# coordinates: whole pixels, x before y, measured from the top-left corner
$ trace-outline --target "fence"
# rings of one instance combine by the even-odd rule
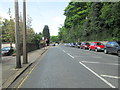
[[[27,49],[27,52],[29,52],[42,48],[44,46],[42,44],[34,43],[27,43],[27,47],[26,45]],[[4,47],[10,47],[10,43],[3,43],[2,45],[2,49]],[[20,48],[21,56],[23,53],[23,45],[24,44],[20,43]],[[15,49],[15,44],[13,44],[12,45]]]

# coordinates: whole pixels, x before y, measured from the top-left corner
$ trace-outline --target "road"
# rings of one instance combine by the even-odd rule
[[[118,68],[119,64],[118,63],[118,59],[117,55],[115,55],[105,54],[101,52],[97,52],[85,50],[83,50],[76,48],[66,47],[62,45],[58,45],[60,46],[51,47],[42,57],[22,75],[21,74],[20,78],[15,81],[10,87],[19,88],[118,88],[118,79],[120,79],[120,77],[118,77]]]

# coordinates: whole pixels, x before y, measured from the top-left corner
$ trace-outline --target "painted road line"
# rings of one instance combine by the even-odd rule
[[[116,76],[106,75],[101,75],[99,76],[106,77],[116,79],[120,79],[120,77]]]
[[[71,58],[75,58],[73,56],[68,53],[67,53]]]
[[[22,80],[26,77],[22,77],[16,84],[14,87],[15,88],[18,86],[21,81],[24,81]],[[28,75],[29,71],[24,74],[27,75]]]
[[[22,85],[27,79],[32,72],[35,68],[37,65],[35,65],[28,74],[22,81],[18,87],[16,88],[20,88]]]
[[[81,62],[78,62],[88,70],[93,73],[93,74],[99,78],[108,85],[112,88],[116,88],[116,87],[106,80],[99,75],[91,69]]]
[[[62,51],[65,53],[65,50]]]
[[[87,63],[91,63],[96,64],[100,64],[113,65],[120,65],[120,64],[112,63],[107,63],[95,62],[86,61],[82,61],[80,62]]]

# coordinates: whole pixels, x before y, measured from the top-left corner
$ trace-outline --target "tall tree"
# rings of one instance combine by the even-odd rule
[[[45,25],[43,31],[43,37],[48,39],[50,44],[50,34],[48,25]]]

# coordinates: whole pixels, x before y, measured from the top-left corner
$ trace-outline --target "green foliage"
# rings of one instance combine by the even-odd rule
[[[51,42],[58,42],[59,40],[58,36],[51,36],[50,38]]]
[[[33,38],[32,41],[34,43],[35,43],[39,44],[42,39],[42,34],[40,33],[36,33]]]
[[[16,43],[15,42],[15,22],[10,13],[11,13],[9,8],[9,12],[10,20],[6,19],[4,19],[4,20],[0,22],[1,23],[0,26],[2,29],[2,42]],[[41,34],[35,34],[35,33],[32,27],[31,28],[32,24],[31,26],[32,20],[32,19],[29,15],[27,18],[27,43],[35,43],[36,41],[40,43],[40,40],[42,36]],[[23,25],[22,16],[21,14],[19,20],[19,24],[20,38],[20,43],[22,43],[23,39],[23,30],[22,32],[23,28]]]
[[[45,25],[43,31],[43,36],[44,38],[48,38],[50,41],[50,34],[48,25]]]
[[[15,42],[15,34],[14,36],[15,32],[15,29],[14,24],[15,26],[14,20],[10,19],[10,20],[5,19],[2,26],[2,41],[7,42]]]
[[[65,9],[64,15],[66,16],[65,22],[63,27],[59,28],[59,33],[58,35],[59,39],[63,41],[64,42],[77,42],[84,41],[88,41],[111,40],[120,40],[120,6],[120,2],[70,2],[68,6]]]

